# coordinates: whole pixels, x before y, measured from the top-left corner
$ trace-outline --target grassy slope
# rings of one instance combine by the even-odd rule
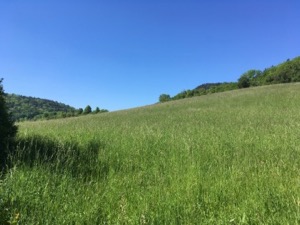
[[[119,112],[53,121],[27,122],[19,124],[20,128],[18,157],[13,160],[17,164],[0,185],[1,207],[4,213],[1,218],[19,221],[25,224],[118,224],[286,224],[300,224],[300,182],[299,178],[300,166],[300,126],[299,113],[300,83],[294,84],[278,85],[239,90],[182,100]],[[29,157],[24,157],[24,152],[31,152]]]

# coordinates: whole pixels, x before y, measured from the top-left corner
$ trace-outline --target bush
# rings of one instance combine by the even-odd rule
[[[4,96],[4,90],[2,84],[3,79],[0,79],[0,155],[1,171],[6,165],[7,154],[9,153],[9,148],[10,144],[15,136],[17,132],[17,127],[15,126],[11,116],[8,112]]]
[[[161,94],[159,97],[159,102],[166,102],[171,100],[171,99],[170,95],[166,94]]]
[[[238,81],[238,87],[241,88],[246,88],[250,87],[250,80],[249,78],[245,76],[241,76]]]

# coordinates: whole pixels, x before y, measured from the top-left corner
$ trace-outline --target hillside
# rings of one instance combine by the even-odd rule
[[[300,224],[299,206],[300,194],[299,175],[300,171],[299,140],[300,83],[295,83],[249,88],[208,95],[128,110],[102,114],[47,121],[25,122],[19,123],[19,133],[16,153],[11,157],[13,168],[0,184],[0,220],[23,224]]]
[[[241,75],[237,82],[230,82],[208,83],[202,84],[191,90],[185,90],[179,93],[172,97],[165,94],[161,95],[160,100],[162,102],[198,96],[214,93],[221,92],[243,88],[267,85],[274,84],[285,83],[300,82],[300,57],[297,57],[291,60],[289,59],[284,62],[277,65],[269,67],[262,71],[256,69],[252,69],[246,72]]]
[[[25,120],[60,117],[72,116],[76,114],[76,110],[75,108],[65,104],[50,100],[44,99],[13,94],[6,94],[6,100],[7,106],[9,110],[12,114],[14,120],[18,121]]]

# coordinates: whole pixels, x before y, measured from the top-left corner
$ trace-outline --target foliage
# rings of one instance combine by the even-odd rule
[[[20,123],[20,128],[16,152],[11,157],[14,167],[0,184],[0,221],[8,221],[23,224],[257,224],[299,224],[300,213],[299,208],[300,193],[299,178],[300,169],[299,146],[299,110],[300,84],[286,84],[244,89],[214,94],[135,109],[96,115],[57,120]]]
[[[45,118],[43,119],[60,118],[74,116],[77,114],[76,109],[70,106],[50,100],[24,96],[13,94],[6,94],[6,98],[7,104],[9,110],[12,114],[14,120],[22,121],[23,120],[35,120]]]
[[[81,108],[78,109],[78,113],[80,116],[83,112],[83,109]]]
[[[241,76],[238,81],[238,87],[241,88],[246,88],[250,87],[250,81],[249,77],[245,76]]]
[[[226,91],[233,90],[237,89],[237,83],[233,82],[225,82],[221,83],[209,83],[203,84],[199,86],[192,90],[186,90],[179,93],[171,98],[169,99],[171,100],[175,100],[187,98],[209,94]]]
[[[245,73],[241,75],[237,82],[210,83],[206,83],[199,86],[192,90],[187,90],[183,91],[172,97],[168,100],[175,100],[197,96],[226,91],[233,90],[240,88],[246,88],[250,87],[281,83],[300,82],[300,57],[296,57],[296,58],[292,60],[288,60],[285,62],[276,66],[276,67],[273,66],[262,71],[258,70],[250,70]]]
[[[87,105],[83,112],[83,114],[88,114],[92,112],[91,106],[89,105]]]
[[[262,75],[262,81],[266,84],[288,83],[293,82],[299,82],[300,80],[300,57],[298,57],[292,60],[288,60],[284,63],[281,64],[276,67],[272,67],[265,70]]]
[[[9,149],[8,148],[9,144],[15,136],[17,132],[17,128],[14,124],[13,120],[8,112],[4,96],[4,92],[2,84],[3,79],[0,79],[0,165],[1,165],[0,169],[4,169],[2,168],[5,167],[5,163]]]
[[[94,110],[94,113],[99,113],[100,112],[100,108],[99,107],[95,107],[97,108]]]
[[[264,70],[263,72],[261,71],[255,70],[251,70],[244,74],[240,77],[238,82],[239,88],[249,87],[256,86],[283,83],[300,82],[300,57],[298,57],[292,60],[288,60],[285,62],[275,67],[273,66]]]
[[[171,99],[170,95],[166,94],[161,94],[159,97],[159,102],[166,102],[170,100],[171,100]]]
[[[53,119],[71,117],[78,116],[84,114],[84,110],[82,108],[76,109],[75,108],[65,104],[50,100],[31,97],[24,96],[13,94],[5,94],[5,99],[7,103],[8,110],[12,115],[13,120],[20,121],[30,120]],[[109,111],[102,108],[99,112],[101,113]]]
[[[249,70],[241,76],[238,80],[238,87],[241,88],[247,88],[251,86],[258,86],[259,84],[260,83],[256,80],[262,76],[262,72],[258,70]]]
[[[92,112],[96,114],[99,113],[104,113],[109,112],[109,111],[105,109],[100,109],[99,107],[95,107],[97,108]]]

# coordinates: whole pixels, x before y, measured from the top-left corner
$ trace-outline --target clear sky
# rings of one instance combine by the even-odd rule
[[[192,89],[201,84],[209,82],[237,81],[240,75],[250,69],[264,69],[300,55],[300,0],[294,0],[138,0],[25,0],[0,0],[0,77],[4,78],[4,88],[6,92],[49,99],[68,104],[77,108],[83,108],[87,105],[113,110],[125,109],[156,103],[160,94],[165,93],[172,96],[186,89]]]

